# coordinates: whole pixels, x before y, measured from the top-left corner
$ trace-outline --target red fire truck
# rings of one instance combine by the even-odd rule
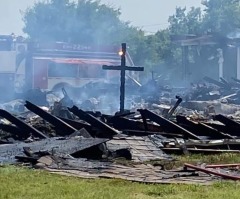
[[[14,90],[17,92],[24,92],[24,90],[37,88],[51,90],[68,85],[75,87],[80,87],[87,83],[108,80],[119,75],[119,71],[107,71],[102,69],[102,65],[120,65],[119,47],[107,46],[86,46],[61,42],[49,43],[37,43],[18,41],[19,40],[14,41],[11,36],[0,36],[0,91],[7,93]],[[128,53],[126,58],[127,65],[132,66],[134,65]]]

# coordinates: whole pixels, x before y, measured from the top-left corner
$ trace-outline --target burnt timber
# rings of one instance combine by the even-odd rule
[[[146,109],[140,109],[138,110],[144,117],[148,118],[153,121],[159,124],[165,131],[170,132],[168,131],[175,132],[181,132],[185,134],[185,136],[199,140],[202,138],[200,138],[189,131],[180,126],[169,120]]]
[[[75,106],[71,107],[73,108],[69,108],[70,111],[81,119],[85,121],[91,125],[92,125],[92,127],[99,129],[101,131],[101,135],[104,137],[110,137],[110,138],[120,133],[119,131],[111,127],[105,123],[101,121],[92,115],[87,113]]]
[[[53,125],[57,128],[62,129],[60,130],[67,134],[70,134],[78,130],[76,129],[67,123],[60,119],[55,116],[52,115],[48,113],[32,103],[28,101],[27,100],[25,106],[31,111],[43,118],[43,119],[47,121]]]
[[[43,134],[43,133],[31,126],[27,124],[21,120],[14,116],[8,112],[4,110],[0,109],[0,117],[2,117],[8,120],[17,126],[21,129],[23,130],[21,132],[25,134],[24,136],[29,136],[29,134],[32,134],[37,137],[42,138],[48,138],[48,136]]]

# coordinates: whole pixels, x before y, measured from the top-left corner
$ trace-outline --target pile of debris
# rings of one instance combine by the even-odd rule
[[[183,100],[178,95],[174,106],[152,105],[152,110],[141,108],[134,112],[128,111],[111,115],[102,114],[101,112],[85,111],[74,105],[66,94],[64,100],[57,102],[50,108],[40,107],[29,101],[17,105],[22,112],[18,114],[0,109],[0,163],[5,164],[23,163],[38,168],[46,169],[51,172],[86,178],[117,178],[140,182],[159,183],[193,183],[208,184],[223,178],[238,179],[236,170],[231,175],[225,170],[218,172],[213,171],[214,166],[208,165],[195,166],[187,164],[182,169],[174,170],[166,170],[163,163],[177,161],[170,154],[177,153],[185,154],[194,153],[216,153],[229,152],[240,153],[239,131],[240,123],[233,119],[220,114],[213,114],[207,113],[208,117],[189,117],[189,110],[178,107]],[[153,165],[148,162],[157,161],[162,163]],[[72,107],[68,109],[65,105]],[[239,165],[230,165],[235,167]]]
[[[198,101],[209,101],[216,100],[223,103],[238,104],[239,106],[240,102],[240,80],[233,77],[231,82],[229,82],[223,78],[220,78],[220,81],[218,81],[209,77],[204,77],[202,83],[196,84],[191,84],[191,90],[186,97],[187,102],[188,101],[193,101],[191,100]]]

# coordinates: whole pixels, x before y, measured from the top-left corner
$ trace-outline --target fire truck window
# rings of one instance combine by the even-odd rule
[[[88,69],[87,65],[79,65],[79,77],[82,78],[88,78]]]
[[[92,65],[89,64],[85,65],[80,65],[79,70],[79,77],[82,78],[105,78],[106,76],[106,70],[103,70],[101,66],[102,65]]]
[[[48,66],[48,76],[51,77],[69,77],[76,78],[78,73],[78,65],[76,64],[72,64],[56,63],[50,63]]]

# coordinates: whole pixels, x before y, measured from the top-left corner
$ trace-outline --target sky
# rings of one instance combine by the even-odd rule
[[[131,25],[136,26],[141,28],[150,34],[155,32],[168,26],[168,17],[174,13],[176,7],[187,7],[187,9],[193,6],[197,7],[201,7],[201,0],[101,0],[102,3],[110,5],[121,9],[122,14],[121,17],[122,20],[131,22]],[[20,11],[25,11],[29,7],[33,6],[35,0],[0,0],[0,34],[9,34],[14,33],[17,35],[23,35],[22,29],[24,25]]]

